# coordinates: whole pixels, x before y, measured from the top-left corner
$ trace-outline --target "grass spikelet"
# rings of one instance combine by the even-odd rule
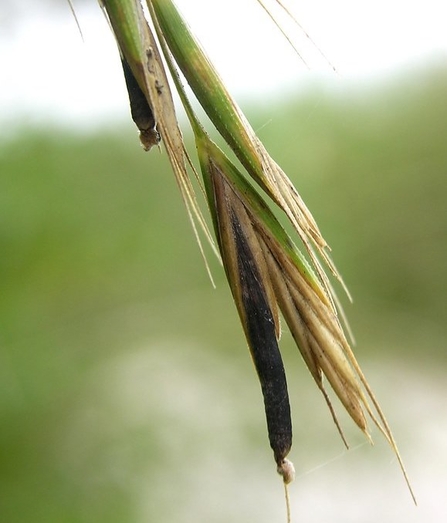
[[[262,388],[269,439],[277,467],[286,486],[294,477],[293,465],[286,458],[292,446],[292,426],[286,376],[279,348],[281,312],[294,338],[306,365],[323,395],[346,447],[347,443],[325,388],[326,379],[350,417],[370,440],[368,419],[376,425],[388,441],[397,457],[411,494],[415,500],[404,466],[388,423],[350,347],[339,318],[336,299],[323,265],[344,285],[328,254],[329,248],[314,219],[289,178],[272,158],[256,135],[183,18],[171,0],[146,0],[152,26],[147,25],[139,0],[102,0],[122,56],[147,103],[144,115],[152,113],[154,121],[133,117],[141,131],[148,129],[159,133],[169,158],[197,238],[196,223],[211,237],[197,202],[187,168],[193,165],[186,151],[178,124],[162,53],[190,121],[194,135],[206,199],[225,272]],[[182,84],[180,70],[212,122],[243,167],[237,167],[209,137],[192,109]],[[272,210],[271,205],[280,208],[292,224],[307,254],[303,255]]]

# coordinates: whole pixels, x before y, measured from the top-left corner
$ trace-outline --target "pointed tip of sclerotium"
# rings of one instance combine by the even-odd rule
[[[277,470],[278,474],[282,475],[283,480],[286,485],[294,481],[295,477],[295,469],[293,464],[290,460],[286,459],[283,459],[278,465]]]

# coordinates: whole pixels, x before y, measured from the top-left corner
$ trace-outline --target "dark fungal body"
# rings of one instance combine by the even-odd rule
[[[140,132],[140,139],[145,149],[148,150],[154,145],[158,144],[160,140],[160,136],[156,128],[156,124],[152,110],[129,65],[125,58],[122,56],[121,61],[130,103],[131,115],[133,120]]]
[[[274,453],[274,457],[278,467],[278,472],[282,473],[285,458],[289,452],[292,444],[292,426],[289,399],[286,378],[283,363],[277,342],[274,319],[262,284],[257,266],[236,215],[232,213],[231,218],[232,228],[236,246],[242,302],[245,310],[245,330],[254,364],[260,381],[263,395],[270,446]]]

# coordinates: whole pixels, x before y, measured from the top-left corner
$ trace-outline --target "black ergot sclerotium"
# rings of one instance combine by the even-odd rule
[[[292,424],[286,378],[283,363],[279,349],[275,331],[275,324],[272,312],[269,305],[253,255],[236,216],[232,214],[232,227],[237,249],[238,263],[242,300],[246,315],[246,332],[253,360],[260,382],[263,395],[269,439],[278,468],[278,472],[283,475],[286,483],[290,481],[284,474],[285,458],[290,450],[292,442]]]
[[[145,150],[147,151],[160,142],[160,135],[156,128],[156,124],[152,110],[129,65],[123,56],[121,58],[122,66],[129,98],[131,113],[132,118],[140,132],[140,140]]]

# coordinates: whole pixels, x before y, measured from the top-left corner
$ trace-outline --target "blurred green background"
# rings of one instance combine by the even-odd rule
[[[90,135],[58,129],[23,128],[0,146],[0,520],[8,523],[173,522],[285,521],[283,494],[267,440],[261,394],[221,267],[208,254],[218,289],[211,287],[164,152],[142,152],[130,121]],[[392,425],[421,506],[415,510],[391,453],[376,433],[376,447],[370,448],[342,414],[354,450],[345,453],[327,411],[286,332],[282,340],[292,399],[295,443],[291,454],[298,476],[290,491],[295,521],[393,522],[434,521],[447,514],[447,409],[445,384],[447,316],[445,307],[447,236],[447,69],[440,67],[401,77],[387,84],[335,94],[320,87],[300,98],[254,106],[243,104],[255,129],[273,156],[294,181],[333,249],[334,259],[354,297],[354,305],[345,305],[357,342],[356,353]]]

